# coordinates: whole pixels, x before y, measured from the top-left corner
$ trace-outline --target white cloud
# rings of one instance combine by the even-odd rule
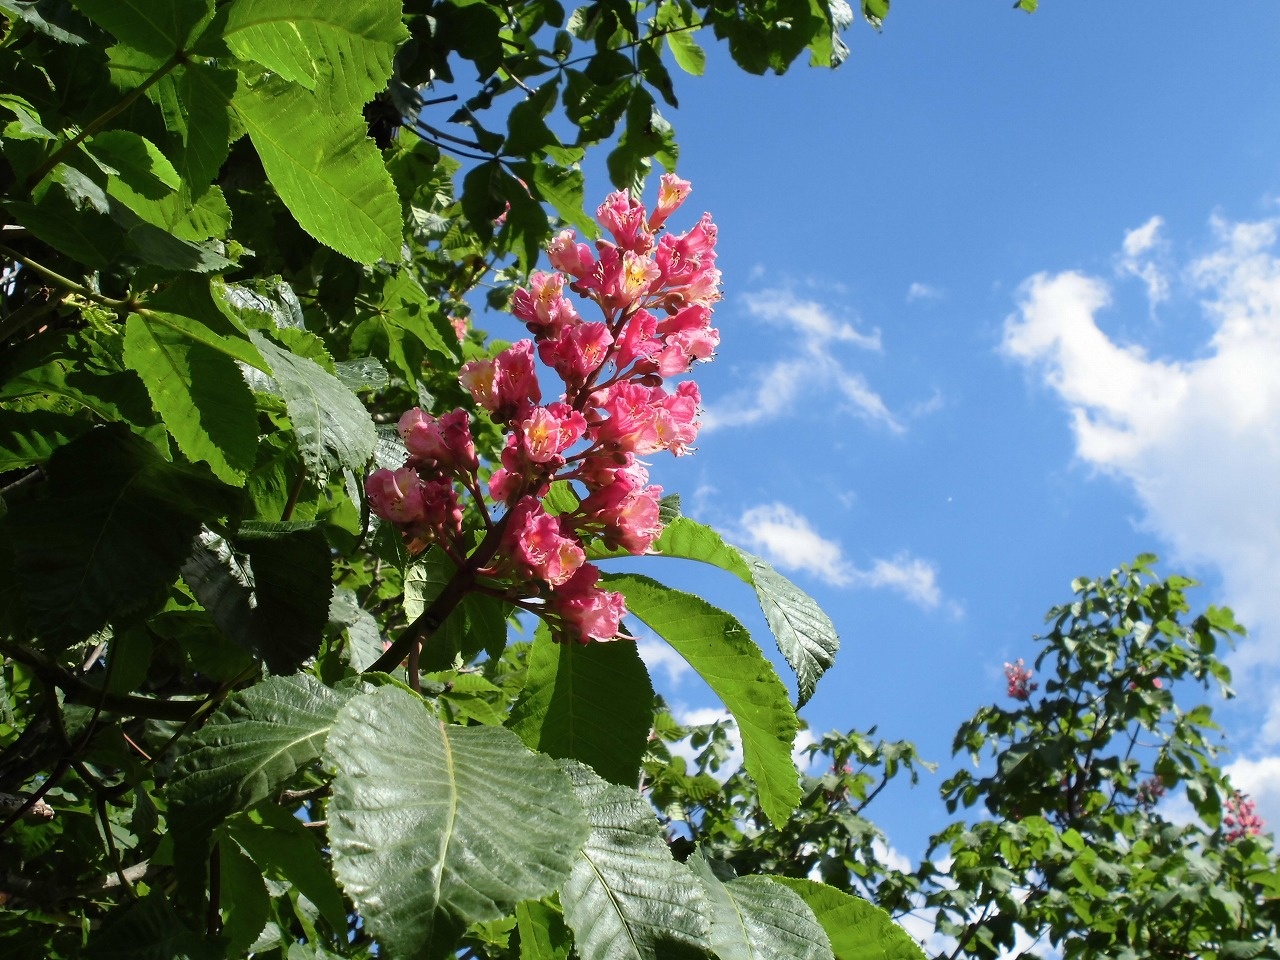
[[[1148,298],[1153,308],[1159,303],[1169,299],[1169,282],[1159,262],[1165,245],[1159,234],[1165,222],[1160,216],[1153,216],[1145,224],[1126,233],[1122,245],[1122,252],[1118,260],[1117,269],[1120,274],[1138,277],[1146,285]]]
[[[936,300],[941,299],[944,295],[942,290],[936,287],[920,282],[913,282],[909,288],[906,297],[908,303],[924,300]]]
[[[764,322],[786,328],[792,335],[788,342],[794,346],[759,372],[754,386],[704,410],[701,419],[704,432],[726,427],[746,426],[788,415],[804,396],[837,394],[845,399],[844,411],[864,420],[881,425],[894,432],[902,432],[903,426],[861,374],[848,370],[833,348],[843,343],[859,349],[879,352],[882,346],[879,329],[866,334],[851,323],[837,318],[830,309],[815,301],[803,299],[783,290],[764,290],[744,300],[747,312]]]
[[[941,592],[937,582],[937,570],[932,563],[904,554],[900,554],[892,560],[876,559],[869,570],[859,571],[857,578],[861,585],[873,588],[887,588],[895,590],[917,605],[928,608],[935,608],[941,603]]]
[[[849,323],[837,320],[829,309],[816,301],[801,299],[787,291],[774,289],[760,292],[751,296],[745,301],[748,312],[757,317],[780,325],[792,327],[807,351],[812,353],[826,351],[832,343],[850,343],[858,347],[879,352],[882,348],[880,331],[876,329],[869,334],[862,333]]]
[[[1003,347],[1007,355],[1036,368],[1069,408],[1080,459],[1130,484],[1143,507],[1145,525],[1171,547],[1172,560],[1179,565],[1210,566],[1221,573],[1228,602],[1255,633],[1242,652],[1244,664],[1280,664],[1280,590],[1275,589],[1280,563],[1280,510],[1276,500],[1280,465],[1280,259],[1275,255],[1278,221],[1232,225],[1215,219],[1215,250],[1190,265],[1186,273],[1215,329],[1205,344],[1188,359],[1156,359],[1137,346],[1119,344],[1099,327],[1095,316],[1109,304],[1109,289],[1101,279],[1072,273],[1034,275],[1021,287],[1018,311],[1006,320]],[[1136,252],[1155,242],[1157,224],[1148,236],[1130,234],[1125,243]],[[1257,685],[1257,675],[1241,679]]]
[[[783,503],[775,502],[751,507],[744,512],[739,522],[740,532],[748,547],[763,554],[769,561],[782,568],[806,572],[833,586],[850,586],[874,589],[888,589],[898,593],[916,605],[930,609],[938,607],[942,600],[942,593],[937,582],[937,569],[932,563],[902,552],[892,559],[874,559],[869,568],[860,568],[847,559],[840,544],[824,537],[813,528],[808,519]]]
[[[740,524],[750,547],[762,553],[772,562],[787,569],[805,571],[834,586],[848,585],[853,579],[853,571],[838,543],[824,538],[812,528],[807,519],[783,503],[775,503],[751,507],[742,516]]]

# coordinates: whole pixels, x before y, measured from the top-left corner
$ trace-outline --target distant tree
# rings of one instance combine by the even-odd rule
[[[825,735],[810,750],[818,774],[805,778],[800,806],[784,825],[772,825],[762,816],[751,781],[735,773],[720,786],[714,775],[727,754],[724,729],[665,727],[647,765],[650,796],[668,818],[668,834],[677,845],[692,842],[743,871],[813,879],[874,901],[900,918],[911,914],[941,937],[938,957],[1049,956],[1051,951],[1069,958],[1244,958],[1280,955],[1280,859],[1250,800],[1232,787],[1218,762],[1222,751],[1209,705],[1186,706],[1191,689],[1215,687],[1230,697],[1228,670],[1219,657],[1222,643],[1242,631],[1228,610],[1212,607],[1192,617],[1185,595],[1192,582],[1179,576],[1155,579],[1149,555],[1098,580],[1076,580],[1074,601],[1052,609],[1031,670],[1020,661],[1005,665],[1013,707],[985,706],[956,732],[955,752],[971,755],[979,766],[947,778],[941,790],[948,811],[978,809],[984,816],[953,823],[933,836],[926,860],[910,872],[886,864],[886,840],[866,809],[891,779],[906,774],[915,783],[922,763],[911,743],[878,741],[857,732]],[[696,759],[691,767],[669,746],[692,733]],[[1194,815],[1172,818],[1167,799],[1184,795]]]

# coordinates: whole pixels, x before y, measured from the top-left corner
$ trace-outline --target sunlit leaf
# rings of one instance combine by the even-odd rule
[[[512,711],[508,725],[530,747],[554,757],[572,758],[586,764],[609,782],[634,785],[652,721],[653,692],[646,669],[632,641],[587,644],[555,643],[544,626],[540,626],[529,655],[524,692]]]
[[[799,724],[783,684],[745,629],[736,619],[699,598],[636,575],[609,575],[604,578],[608,586],[625,594],[628,610],[666,640],[712,688],[736,720],[742,736],[745,768],[757,785],[762,809],[772,822],[779,825],[786,822],[800,797],[798,774],[790,753]]]

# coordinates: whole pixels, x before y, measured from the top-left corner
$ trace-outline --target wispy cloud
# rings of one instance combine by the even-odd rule
[[[1145,526],[1170,547],[1176,564],[1216,569],[1222,576],[1227,600],[1253,632],[1235,662],[1272,668],[1240,677],[1264,700],[1280,686],[1280,593],[1274,585],[1280,565],[1280,513],[1275,498],[1280,468],[1280,260],[1275,253],[1280,220],[1235,224],[1213,219],[1214,248],[1183,271],[1214,331],[1185,359],[1154,358],[1138,345],[1118,343],[1100,328],[1095,317],[1110,305],[1110,289],[1102,279],[1077,273],[1037,274],[1022,285],[1017,312],[1006,320],[1002,347],[1008,356],[1037,370],[1069,408],[1077,454],[1083,461],[1130,484],[1143,508]],[[1157,242],[1158,217],[1126,237],[1124,256],[1138,256]],[[1279,703],[1266,727],[1280,733]]]
[[[702,418],[702,431],[750,425],[783,417],[796,409],[802,397],[816,395],[843,397],[845,412],[900,433],[905,427],[861,374],[850,370],[834,350],[843,344],[858,350],[880,352],[883,348],[879,329],[866,332],[848,320],[839,318],[827,305],[780,290],[764,290],[742,301],[748,313],[762,322],[783,328],[790,335],[777,340],[792,347],[757,372],[753,385],[704,410]]]
[[[794,330],[809,353],[824,351],[833,343],[848,343],[860,348],[875,351],[882,350],[881,335],[878,329],[866,334],[847,321],[839,320],[830,309],[816,301],[800,298],[787,291],[774,289],[753,294],[745,302],[748,312],[757,317]]]
[[[847,559],[840,544],[819,534],[806,518],[787,505],[775,502],[751,507],[743,513],[738,526],[746,545],[783,570],[806,572],[831,585],[892,590],[917,605],[927,609],[937,608],[944,600],[937,579],[937,569],[932,563],[903,552],[890,559],[875,559],[864,569]]]
[[[906,296],[906,302],[911,303],[920,301],[939,300],[943,298],[944,293],[940,288],[921,282],[912,282],[909,287]]]
[[[1161,236],[1164,220],[1159,216],[1154,216],[1141,226],[1125,233],[1117,263],[1118,274],[1133,276],[1142,280],[1146,287],[1148,299],[1153,309],[1158,304],[1168,299],[1170,290],[1169,280],[1161,266],[1166,245]]]

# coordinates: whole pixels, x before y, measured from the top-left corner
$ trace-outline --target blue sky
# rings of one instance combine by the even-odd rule
[[[1233,658],[1240,698],[1219,711],[1235,751],[1234,773],[1272,825],[1280,824],[1280,211],[1280,11],[1262,0],[1223,6],[1046,1],[1034,17],[1010,9],[1011,2],[943,3],[896,4],[880,35],[859,22],[847,37],[853,54],[837,72],[796,67],[784,77],[746,77],[713,48],[705,78],[677,77],[680,172],[695,188],[675,230],[706,209],[717,219],[725,297],[715,316],[723,338],[716,362],[698,369],[707,418],[697,456],[654,462],[655,481],[684,496],[685,511],[773,561],[822,602],[843,635],[841,657],[803,714],[815,729],[879,726],[880,736],[914,739],[942,773],[872,812],[910,857],[947,818],[936,794],[956,725],[980,705],[1004,698],[1002,662],[1036,654],[1032,639],[1048,606],[1068,600],[1073,577],[1100,574],[1146,550],[1204,582],[1193,602],[1231,604],[1253,633]],[[768,644],[749,593],[722,577],[655,560],[656,574],[734,610]],[[695,682],[654,668],[658,684],[690,711],[713,704]],[[593,197],[609,189],[602,174],[588,172]]]

